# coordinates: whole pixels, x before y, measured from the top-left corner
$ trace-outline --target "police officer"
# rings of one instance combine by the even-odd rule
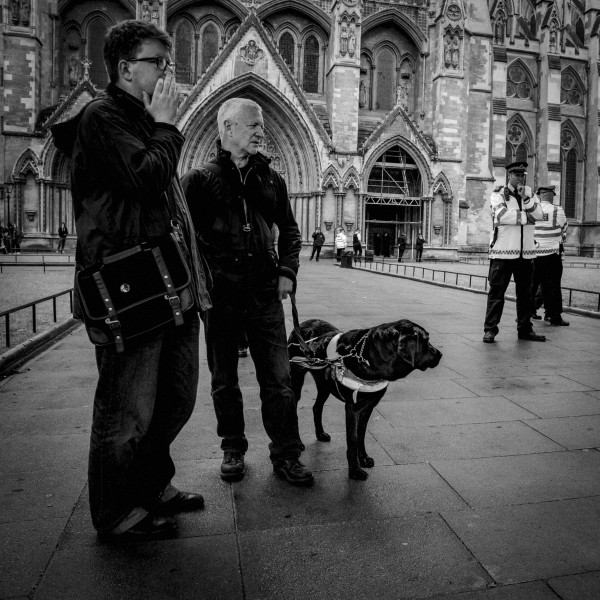
[[[533,261],[536,256],[534,233],[535,222],[543,218],[543,212],[538,198],[528,186],[524,186],[527,163],[519,161],[507,165],[508,184],[494,189],[490,199],[493,227],[493,234],[490,246],[489,292],[484,327],[483,343],[494,343],[505,302],[505,293],[512,275],[515,282],[517,302],[517,333],[520,340],[545,342],[546,338],[533,332],[531,321],[532,306],[531,301],[531,286]]]
[[[566,215],[562,207],[554,204],[555,186],[538,187],[537,193],[541,200],[541,204],[545,219],[535,222],[535,236],[537,256],[534,261],[534,268],[532,284],[532,302],[535,302],[535,295],[541,283],[542,294],[545,311],[545,320],[553,325],[566,326],[570,324],[562,318],[562,299],[561,282],[563,267],[561,256],[563,243],[565,239],[568,226]]]

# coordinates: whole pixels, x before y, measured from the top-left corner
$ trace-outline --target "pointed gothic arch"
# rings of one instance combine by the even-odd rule
[[[507,90],[506,92],[507,98],[515,98],[527,100],[534,100],[533,90],[537,84],[532,72],[528,66],[521,58],[517,58],[508,65],[507,72]]]
[[[331,165],[330,165],[324,173],[322,178],[321,189],[326,190],[329,188],[333,188],[334,192],[340,189],[340,182],[339,175],[336,169]]]
[[[431,191],[429,195],[434,196],[441,193],[442,197],[451,198],[453,197],[452,188],[450,182],[448,178],[443,171],[437,175],[433,184],[431,187]]]
[[[357,193],[360,189],[360,178],[358,172],[353,165],[348,171],[344,177],[343,184],[342,188],[346,189],[353,188]]]
[[[571,64],[561,71],[561,104],[564,104],[574,106],[585,106],[586,89],[585,85],[576,69]]]
[[[40,171],[39,160],[36,154],[31,148],[27,148],[19,157],[15,162],[11,177],[13,181],[19,181],[24,179],[29,173],[33,173],[36,179],[40,177]]]
[[[568,218],[579,218],[583,210],[582,202],[584,178],[584,166],[583,162],[584,150],[583,139],[574,123],[569,119],[562,123],[560,140],[561,152],[561,186],[560,201]]]
[[[218,138],[217,121],[218,108],[227,99],[233,97],[244,97],[254,100],[261,106],[264,118],[266,135],[262,152],[271,158],[286,181],[289,193],[306,193],[319,189],[321,178],[321,164],[316,149],[316,143],[309,127],[295,106],[276,88],[263,78],[251,72],[243,75],[218,88],[198,105],[180,126],[182,132],[186,138],[180,162],[180,169],[183,173],[190,168],[207,161],[215,149],[215,143]]]

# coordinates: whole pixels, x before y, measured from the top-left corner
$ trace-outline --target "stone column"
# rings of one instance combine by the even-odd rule
[[[354,0],[332,0],[332,25],[330,37],[328,63],[326,69],[327,76],[326,93],[333,143],[337,151],[356,152],[358,140],[358,122],[360,75],[361,19],[361,3]]]
[[[600,79],[600,65],[599,56],[600,38],[598,33],[589,40],[588,89],[588,116],[586,126],[586,171],[584,195],[584,221],[600,221],[599,185],[600,155],[599,151],[600,143],[600,114],[599,107]]]

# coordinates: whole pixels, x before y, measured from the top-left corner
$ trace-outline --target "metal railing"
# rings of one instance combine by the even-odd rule
[[[3,273],[4,268],[11,267],[43,267],[44,274],[47,268],[74,267],[75,265],[75,261],[74,257],[69,257],[67,261],[58,259],[47,259],[43,255],[40,260],[35,260],[11,261],[4,259],[0,259],[0,274]]]
[[[393,266],[396,275],[418,278],[428,281],[446,283],[459,287],[459,277],[464,283],[460,283],[460,287],[488,291],[488,280],[486,275],[463,273],[428,268],[423,266],[380,261],[366,261],[362,259],[357,259],[360,266],[374,271],[392,273]],[[562,287],[563,301],[567,307],[582,308],[596,312],[600,312],[600,292]],[[474,278],[478,284],[482,281],[482,285],[473,285]],[[574,296],[578,298],[579,302],[574,303]]]
[[[33,334],[37,333],[38,325],[38,313],[37,308],[40,304],[52,301],[52,308],[53,322],[57,324],[57,299],[68,294],[69,300],[70,312],[73,313],[73,289],[71,288],[35,301],[15,307],[11,309],[0,312],[0,319],[4,321],[5,343],[5,347],[11,347],[11,315],[31,309],[31,329]]]

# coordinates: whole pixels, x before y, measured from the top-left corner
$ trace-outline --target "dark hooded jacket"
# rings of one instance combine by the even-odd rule
[[[229,153],[217,142],[218,156],[213,162],[191,170],[182,177],[182,183],[203,253],[209,262],[214,283],[213,296],[231,300],[232,295],[243,293],[244,297],[256,299],[263,294],[267,295],[276,289],[279,276],[286,276],[295,284],[301,246],[301,236],[289,200],[284,179],[269,166],[270,160],[260,153],[250,156],[247,167],[241,170],[232,161]],[[272,225],[277,227],[278,236],[276,249]]]
[[[71,158],[71,186],[77,233],[76,263],[78,270],[94,264],[102,258],[143,242],[162,237],[171,231],[171,217],[168,200],[170,198],[178,214],[172,216],[182,225],[190,253],[197,295],[196,302],[201,309],[210,307],[205,276],[197,250],[192,224],[176,170],[184,139],[180,132],[173,125],[155,122],[145,109],[143,103],[117,86],[110,84],[105,92],[90,102],[74,119],[54,126],[52,132],[56,146]]]

